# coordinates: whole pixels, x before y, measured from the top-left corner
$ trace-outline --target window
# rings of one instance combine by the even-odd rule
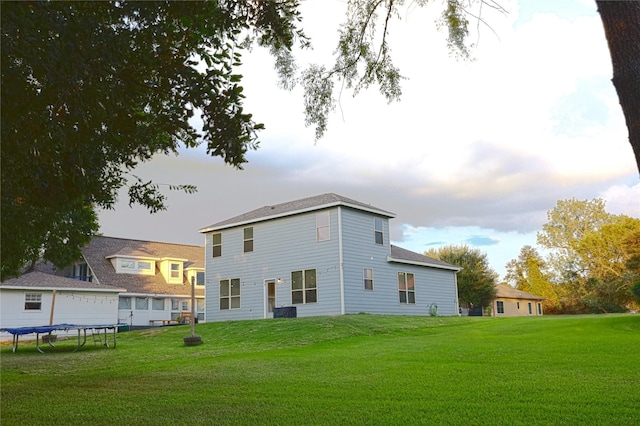
[[[367,290],[373,290],[373,270],[369,268],[365,268],[364,271],[364,289]]]
[[[196,272],[196,285],[204,286],[205,284],[205,272]]]
[[[131,298],[129,297],[120,297],[118,303],[118,308],[121,309],[131,310]]]
[[[222,253],[222,238],[221,233],[217,233],[212,235],[212,256],[215,257],[221,257]]]
[[[25,310],[36,310],[40,311],[42,307],[42,294],[40,293],[25,293]]]
[[[172,302],[171,309],[173,311],[179,311],[180,309],[180,300],[178,299],[171,299],[171,304]]]
[[[374,217],[374,231],[375,243],[380,245],[384,245],[383,234],[383,222],[382,218],[380,218],[376,217],[375,219]]]
[[[328,211],[316,213],[316,229],[317,241],[325,241],[330,240],[330,212]]]
[[[205,301],[204,299],[197,299],[196,301],[197,313],[197,317],[199,321],[204,321]]]
[[[253,252],[253,227],[246,227],[248,228],[244,228],[244,253]]]
[[[317,294],[316,271],[314,268],[309,270],[299,271],[295,271],[291,273],[291,290],[292,304],[296,304],[317,303]]]
[[[148,298],[146,297],[136,297],[135,302],[135,309],[138,310],[148,310]]]
[[[529,301],[528,306],[528,312],[530,316],[532,313],[532,305]]]
[[[517,302],[516,303],[518,311],[520,308],[520,302],[519,301]]]
[[[220,310],[239,309],[241,305],[240,292],[240,279],[229,279],[225,280],[220,280]]]
[[[415,287],[414,274],[410,273],[398,272],[398,279],[399,299],[400,303],[409,304],[415,304]]]
[[[170,266],[170,278],[173,279],[180,279],[181,271],[181,264],[179,263],[171,263]]]
[[[181,311],[185,311],[189,312],[191,311],[190,306],[190,301],[187,299],[183,299],[185,300],[181,300]]]
[[[120,267],[123,269],[135,269],[135,261],[131,260],[120,260]]]
[[[542,308],[541,303],[537,303],[538,313],[538,315],[542,315]]]
[[[152,310],[164,310],[164,299],[162,298],[153,298],[152,301]]]
[[[143,270],[150,270],[152,266],[151,262],[145,261],[138,261],[138,269]]]
[[[504,302],[502,301],[496,301],[496,310],[498,314],[504,314]]]

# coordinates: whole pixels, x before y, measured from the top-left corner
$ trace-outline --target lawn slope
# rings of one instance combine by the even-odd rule
[[[119,334],[117,350],[88,346],[72,354],[73,341],[59,344],[59,351],[39,355],[32,345],[24,345],[14,354],[5,346],[1,354],[1,403],[0,420],[3,425],[22,424],[329,424],[510,424],[608,424],[625,425],[640,424],[640,383],[639,378],[640,316],[626,315],[525,318],[449,318],[354,315],[349,316],[250,321],[199,324],[196,331],[205,341],[200,347],[184,347],[181,339],[190,332],[188,326],[162,328]]]

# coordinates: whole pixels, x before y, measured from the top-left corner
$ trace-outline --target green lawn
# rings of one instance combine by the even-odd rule
[[[195,332],[203,337],[203,345],[185,348],[181,338],[189,334],[189,325],[119,334],[116,350],[97,347],[90,341],[80,352],[70,353],[75,341],[59,342],[57,352],[37,354],[34,345],[22,345],[16,354],[4,345],[1,354],[1,424],[111,424],[116,425],[223,424],[360,424],[401,425],[478,424],[640,425],[640,315],[521,318],[450,318],[355,315],[339,317],[285,319],[199,324]]]

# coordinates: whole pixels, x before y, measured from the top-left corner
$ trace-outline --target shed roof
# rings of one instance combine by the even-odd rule
[[[204,233],[274,219],[337,206],[342,206],[365,211],[389,218],[395,217],[395,214],[373,206],[333,193],[326,193],[324,194],[315,196],[274,205],[268,205],[216,223],[200,229],[200,232]]]

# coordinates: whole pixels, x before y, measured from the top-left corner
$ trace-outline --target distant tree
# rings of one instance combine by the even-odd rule
[[[246,160],[245,153],[257,146],[257,132],[264,127],[243,110],[242,76],[234,71],[240,64],[242,50],[254,43],[269,48],[275,57],[278,70],[285,75],[293,65],[290,51],[296,39],[305,47],[308,41],[299,29],[298,0],[268,1],[240,0],[176,2],[122,2],[2,2],[1,25],[1,108],[2,242],[1,279],[17,274],[25,264],[41,257],[62,266],[80,257],[80,249],[98,229],[96,208],[113,208],[119,188],[128,187],[130,203],[139,203],[154,212],[165,208],[165,200],[156,183],[144,181],[131,173],[136,166],[159,153],[177,153],[178,148],[206,144],[209,155],[222,157],[226,163],[240,168]],[[205,123],[200,132],[189,121],[198,112]],[[196,189],[189,185],[175,185],[170,188],[192,192]]]
[[[558,296],[554,285],[551,281],[551,276],[548,270],[548,266],[544,260],[533,247],[526,245],[521,250],[518,258],[512,260],[507,263],[505,281],[514,286],[518,289],[545,298],[543,302],[544,311],[550,313],[555,312],[558,308]]]
[[[461,271],[457,273],[458,293],[460,302],[480,306],[485,306],[489,305],[496,295],[496,290],[495,286],[498,275],[490,266],[486,253],[470,247],[466,245],[449,245],[436,249],[431,249],[423,254],[446,262],[461,267]]]
[[[556,273],[555,279],[562,285],[565,302],[573,306],[572,310],[611,312],[622,310],[632,299],[630,289],[639,276],[633,267],[634,262],[640,255],[634,243],[640,232],[640,220],[622,215],[617,216],[606,213],[604,202],[600,199],[589,201],[579,201],[573,199],[558,202],[557,206],[548,213],[549,222],[544,225],[542,232],[538,233],[538,243],[551,251],[550,262]]]

